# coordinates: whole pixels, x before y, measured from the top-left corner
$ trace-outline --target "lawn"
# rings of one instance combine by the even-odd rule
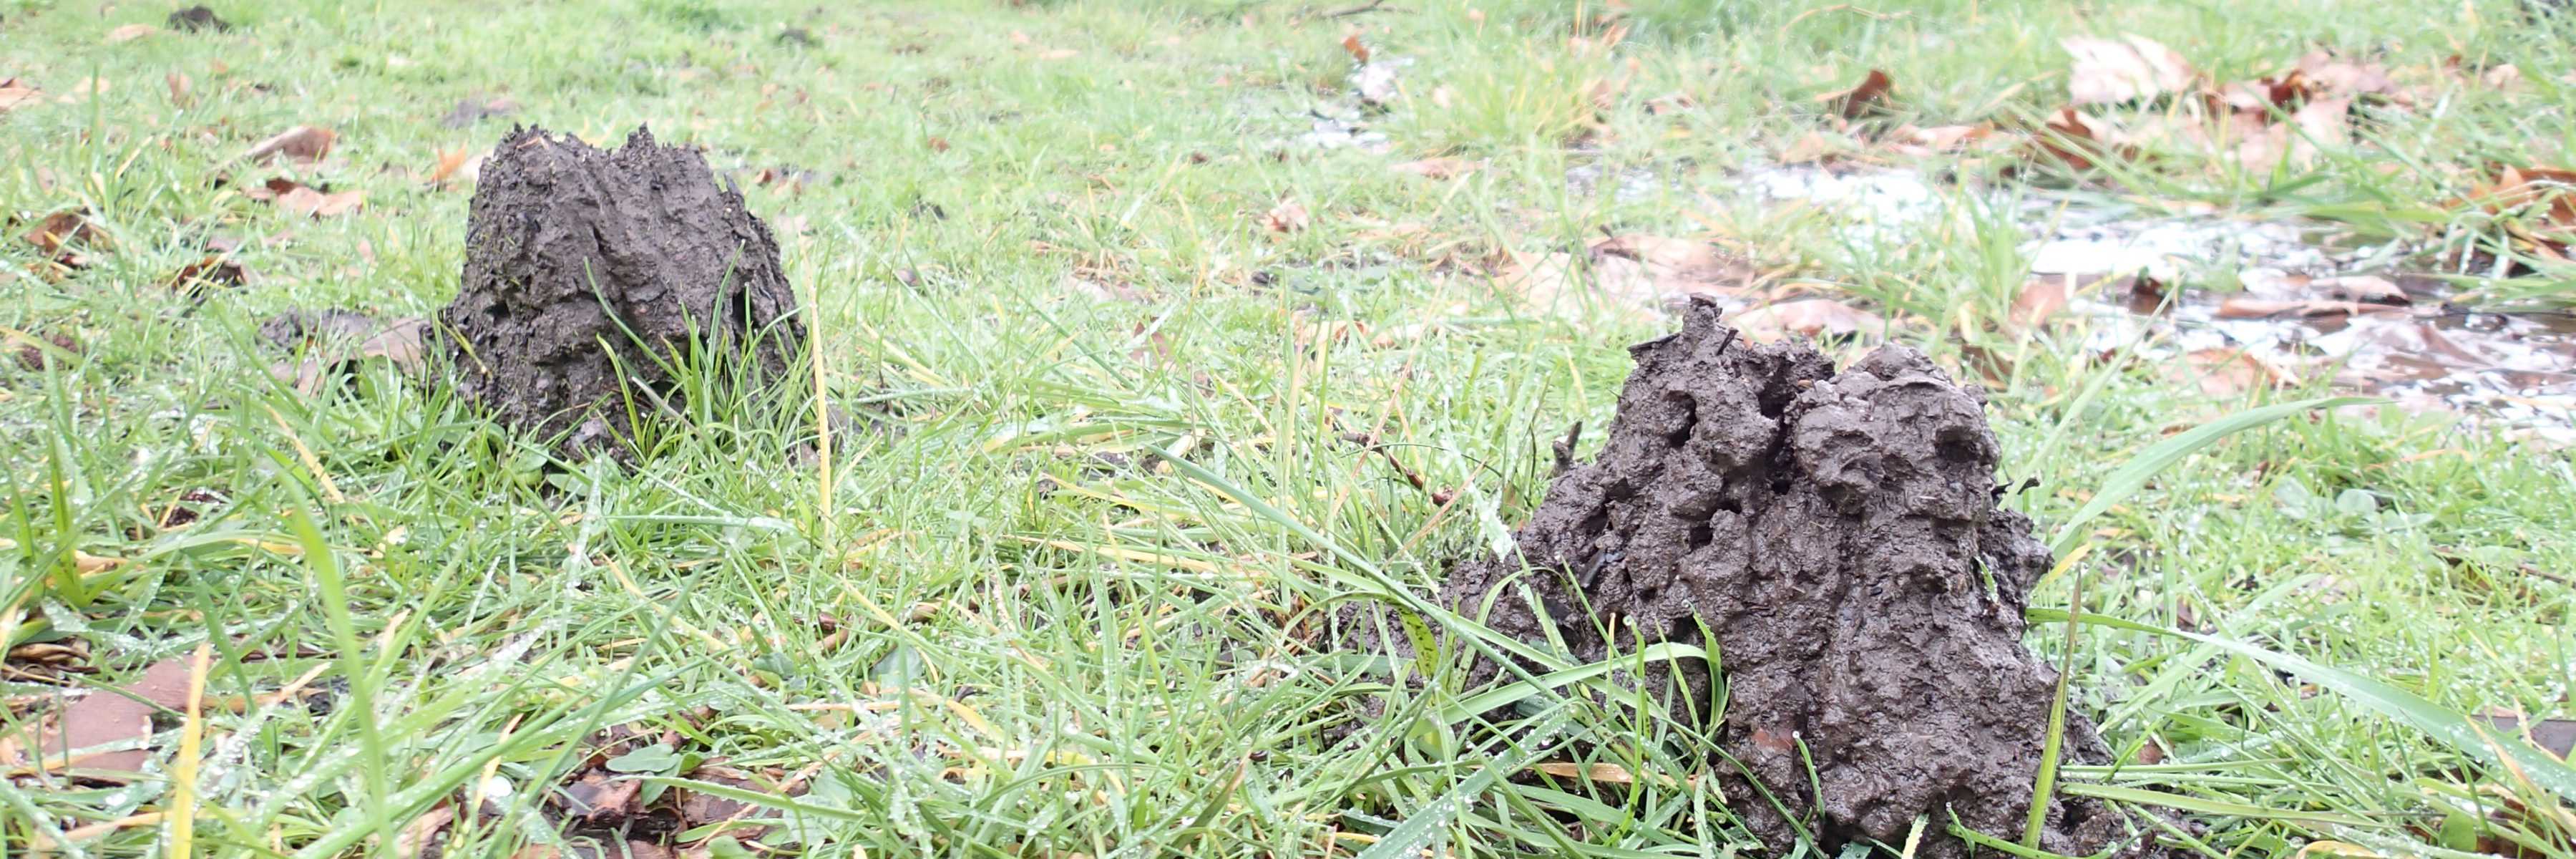
[[[473,856],[1773,856],[1735,820],[1699,740],[1613,695],[1563,696],[1542,715],[1570,744],[1471,711],[1461,648],[1393,669],[1325,646],[1320,622],[1391,587],[1429,595],[1455,561],[1490,552],[1540,501],[1568,426],[1608,427],[1633,344],[1672,329],[1667,298],[1702,290],[1845,361],[1895,342],[1986,388],[2009,496],[2061,549],[2026,644],[2070,676],[2068,708],[2097,720],[2118,763],[2065,767],[2057,788],[2191,819],[2185,855],[2576,856],[2576,777],[2558,760],[2517,757],[2519,725],[2568,726],[2576,550],[2566,247],[2576,210],[2553,195],[2576,138],[2576,23],[2499,0],[2229,4],[1895,0],[1874,4],[1460,0],[835,4],[669,0],[390,4],[232,1],[192,29],[167,4],[0,0],[0,422],[0,646],[0,846],[69,856]],[[510,430],[405,361],[362,359],[303,380],[262,326],[284,312],[353,309],[383,320],[433,313],[456,295],[479,159],[517,122],[612,145],[637,127],[700,149],[774,231],[805,307],[822,397],[852,417],[824,443],[808,409],[734,409],[642,438],[633,457],[574,458]],[[2331,114],[2155,93],[2065,107],[2089,81],[2062,39],[2133,34],[2174,50],[2209,91],[2307,68]],[[2291,413],[2194,447],[2092,518],[2060,529],[2157,447],[2231,414],[2341,393],[2372,401]],[[28,758],[35,737],[110,709],[95,738],[142,751],[139,773],[102,777]],[[2050,269],[2080,227],[2098,236],[2187,235],[2192,250],[2141,268],[2110,258]],[[2278,313],[2243,312],[2283,288],[2371,274],[2406,286],[2405,308],[2296,294]],[[1600,249],[1609,238],[1724,255],[1726,273]],[[250,154],[297,125],[332,132],[315,159]],[[2352,343],[2394,314],[2416,335],[2323,354],[2282,332]],[[1840,856],[1901,855],[1961,837],[1927,815],[1917,844],[1854,845]]]

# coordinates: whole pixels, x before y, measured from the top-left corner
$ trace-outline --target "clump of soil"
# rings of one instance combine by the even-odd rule
[[[517,128],[493,152],[471,200],[462,293],[438,315],[462,391],[508,425],[546,437],[561,433],[565,450],[597,449],[631,436],[628,415],[685,415],[685,396],[668,368],[708,363],[725,369],[720,377],[756,384],[781,377],[806,335],[770,229],[746,208],[737,189],[719,184],[698,151],[659,145],[640,127],[619,149],[603,150],[535,128]]]
[[[203,5],[199,5],[172,12],[167,19],[168,26],[176,30],[189,31],[212,30],[218,32],[224,32],[232,29],[230,23],[223,20],[211,9]]]
[[[2023,829],[2046,731],[2056,674],[2021,645],[2027,591],[2051,563],[2026,516],[1996,506],[1998,445],[1983,415],[1982,393],[1958,386],[1914,349],[1891,345],[1838,372],[1810,344],[1741,342],[1705,302],[1692,305],[1682,332],[1633,347],[1636,360],[1600,458],[1561,474],[1516,537],[1518,556],[1473,560],[1454,569],[1442,594],[1447,605],[1485,618],[1497,630],[1544,646],[1554,634],[1583,662],[1605,658],[1611,638],[1626,652],[1661,640],[1703,645],[1718,657],[1727,687],[1723,722],[1710,732],[1768,793],[1723,763],[1729,805],[1774,849],[1786,851],[1802,828],[1830,856],[1863,837],[1900,845],[1918,815],[1938,834],[1954,812],[1969,827],[2013,841]],[[2124,844],[2125,855],[2162,855],[2120,812],[2094,800],[2062,797],[2051,805],[2044,848],[2084,856]],[[1643,679],[1654,690],[1688,690],[1669,699],[1694,724],[1711,711],[1707,666],[1687,660]],[[2089,721],[2070,713],[2066,757],[2077,764],[2109,760]],[[1963,841],[1928,837],[1919,856],[1963,856]],[[1470,682],[1494,679],[1501,667],[1484,663]]]

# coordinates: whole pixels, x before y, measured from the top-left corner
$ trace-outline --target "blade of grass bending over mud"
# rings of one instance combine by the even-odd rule
[[[2308,399],[2259,407],[2230,414],[2152,444],[2106,478],[2102,486],[2086,504],[2064,521],[2050,544],[2052,554],[2063,556],[2073,548],[2084,524],[2143,489],[2150,479],[2194,452],[2241,431],[2312,410],[2385,402],[2379,398],[2342,396]]]
[[[2504,769],[2517,779],[2542,788],[2563,800],[2576,801],[2576,766],[2481,725],[2464,715],[2445,710],[2422,697],[2366,676],[2248,643],[2090,613],[2073,613],[2052,609],[2030,609],[2025,616],[2033,622],[2078,622],[2193,641],[2251,659],[2335,692],[2381,714],[2409,724],[2437,742],[2467,756]]]

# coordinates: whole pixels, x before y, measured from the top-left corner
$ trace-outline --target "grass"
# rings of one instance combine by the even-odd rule
[[[1571,6],[1425,0],[1333,19],[1331,4],[898,4],[841,10],[794,3],[237,4],[231,32],[103,39],[166,8],[16,1],[0,7],[0,73],[41,84],[45,101],[0,117],[0,197],[22,219],[86,206],[117,244],[60,283],[27,275],[35,249],[6,241],[0,327],[74,338],[78,356],[0,367],[0,595],[25,612],[6,644],[79,644],[105,687],[210,643],[194,849],[217,856],[385,854],[430,806],[470,791],[507,811],[456,822],[442,856],[505,856],[555,837],[527,811],[581,764],[576,739],[611,725],[678,734],[677,753],[804,784],[778,848],[831,855],[1388,855],[1417,844],[1455,855],[1718,856],[1749,851],[1687,730],[1613,697],[1525,697],[1532,719],[1592,744],[1579,758],[1466,723],[1457,652],[1392,671],[1431,674],[1418,689],[1306,647],[1310,620],[1393,585],[1425,593],[1449,559],[1485,549],[1535,503],[1565,425],[1605,426],[1633,343],[1660,322],[1530,315],[1468,273],[1503,253],[1563,249],[1607,232],[1720,233],[1916,323],[1886,334],[1958,367],[1975,351],[2011,356],[1990,398],[2019,505],[2061,523],[2160,438],[2255,402],[2207,396],[2144,360],[2096,360],[2078,330],[1996,333],[2025,271],[2012,214],[1960,195],[1907,243],[1851,241],[1829,213],[1780,211],[1701,194],[1820,124],[1812,98],[1887,69],[1906,117],[1929,125],[2042,114],[2064,90],[2060,34],[2142,32],[2227,80],[2263,74],[2318,44],[2430,68],[2452,55],[2518,64],[2532,90],[2457,89],[2295,176],[2250,176],[2188,151],[2086,188],[2109,204],[2333,217],[2357,230],[2430,237],[2422,262],[2490,239],[2492,226],[2441,207],[2481,163],[2560,160],[2572,134],[2562,36],[2502,3],[2095,4],[1942,0],[1852,6],[1635,2],[1618,47],[1569,47]],[[808,229],[783,241],[790,277],[813,296],[819,375],[832,399],[895,414],[894,430],[834,434],[828,466],[791,455],[815,433],[797,417],[749,410],[664,436],[639,463],[565,462],[377,363],[309,398],[271,379],[258,321],[292,307],[426,313],[454,293],[468,193],[420,183],[440,152],[488,146],[514,120],[612,141],[642,122],[732,171],[791,165],[817,174],[801,188],[746,187],[755,211]],[[2189,454],[2085,525],[2081,604],[2058,575],[2036,604],[2247,643],[2377,680],[2454,717],[2495,708],[2566,717],[2576,472],[2564,452],[2393,408],[2287,418]],[[2276,855],[2321,838],[2397,853],[2472,848],[2506,798],[2552,808],[2547,793],[2348,694],[2314,688],[2254,658],[2124,626],[2037,627],[2029,645],[2075,672],[2068,709],[2100,718],[2124,766],[2061,768],[2061,788],[2196,809],[2210,855]],[[86,787],[23,772],[0,785],[0,837],[13,851],[90,826],[70,856],[163,855],[173,783],[164,770],[129,788]],[[1346,27],[1409,66],[1385,154],[1290,147],[1348,68]],[[360,214],[310,221],[241,196],[265,172],[231,160],[254,141],[299,122],[336,128],[340,148],[314,178],[368,195]],[[237,238],[253,282],[188,301],[163,285],[215,236]],[[2530,855],[2576,856],[2569,831],[2542,815],[2508,815]],[[507,93],[520,114],[453,131],[437,120],[472,94]],[[1452,182],[1395,174],[1387,162],[1441,154],[1486,162]],[[331,707],[220,707],[310,677]],[[11,680],[8,720],[23,725],[65,697],[55,686]],[[1585,192],[1566,181],[1572,169],[1651,177],[1637,195]],[[2477,284],[2497,295],[2563,300],[2546,274]],[[1314,213],[1305,231],[1270,234],[1260,215],[1285,198]],[[1458,501],[1437,506],[1353,431]],[[1498,763],[1579,767],[1507,779]],[[1644,109],[1671,92],[1698,106],[1674,115]],[[1626,79],[1596,110],[1592,86]]]

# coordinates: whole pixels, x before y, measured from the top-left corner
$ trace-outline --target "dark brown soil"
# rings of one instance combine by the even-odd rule
[[[231,25],[217,16],[215,12],[206,6],[200,5],[172,12],[168,17],[167,24],[173,29],[185,31],[213,30],[219,32],[230,31]]]
[[[1520,557],[1469,561],[1451,572],[1445,603],[1472,614],[1503,584],[1486,622],[1525,641],[1547,643],[1551,629],[1584,662],[1606,657],[1605,630],[1628,651],[1659,640],[1701,644],[1718,656],[1728,688],[1723,722],[1711,733],[1790,813],[1786,816],[1739,774],[1724,779],[1730,805],[1773,849],[1786,850],[1802,827],[1829,856],[1862,837],[1900,845],[1917,817],[1929,816],[1923,857],[1962,857],[1965,844],[1942,833],[1954,812],[1970,828],[2018,841],[2044,742],[2056,674],[2022,645],[2027,591],[2051,563],[2026,516],[1997,507],[1997,443],[1983,415],[1982,392],[1958,386],[1917,351],[1891,345],[1838,372],[1806,342],[1763,345],[1737,339],[1712,305],[1697,303],[1679,333],[1633,347],[1636,361],[1600,458],[1560,475],[1516,537]],[[2094,801],[2061,797],[2051,808],[2044,848],[2081,856],[2126,843],[2125,855],[2162,855],[2120,812]],[[1704,663],[1683,661],[1677,676],[1643,677],[1651,689],[1688,689],[1669,700],[1686,719],[1703,720],[1712,686]],[[2068,762],[2106,762],[2108,753],[2088,720],[2069,714]],[[1493,680],[1500,666],[1483,664],[1470,682]]]
[[[547,437],[560,433],[564,450],[625,449],[609,442],[630,437],[629,415],[686,414],[685,396],[664,365],[689,366],[706,349],[727,377],[754,384],[781,377],[806,338],[793,291],[782,273],[776,244],[766,224],[747,210],[736,188],[719,185],[699,152],[659,145],[641,128],[619,149],[602,150],[534,128],[514,129],[484,166],[470,209],[462,293],[438,316],[461,390],[510,426]]]

